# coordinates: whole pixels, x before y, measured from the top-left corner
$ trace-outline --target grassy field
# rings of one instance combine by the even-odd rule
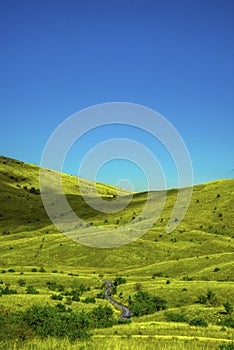
[[[143,236],[127,245],[110,249],[98,249],[78,244],[59,232],[49,219],[44,209],[39,192],[38,167],[0,156],[0,288],[8,287],[17,291],[17,294],[5,295],[0,296],[0,309],[22,310],[32,305],[49,303],[54,306],[58,302],[50,297],[59,291],[48,288],[49,284],[62,285],[66,291],[82,283],[86,288],[79,302],[73,301],[69,306],[74,310],[91,310],[94,304],[81,302],[87,297],[95,297],[96,305],[110,305],[108,301],[96,297],[103,289],[102,279],[106,278],[112,280],[119,275],[126,277],[126,284],[119,285],[114,298],[127,305],[130,297],[140,290],[159,296],[167,301],[167,309],[147,315],[137,317],[133,315],[131,324],[113,326],[112,328],[94,330],[92,341],[71,343],[67,340],[45,339],[35,339],[22,343],[14,342],[7,346],[0,344],[0,349],[127,349],[217,349],[221,343],[227,343],[234,339],[234,328],[221,325],[227,316],[223,303],[228,302],[234,307],[234,275],[233,271],[234,243],[233,180],[221,180],[194,186],[190,207],[183,220],[171,234],[166,233],[166,225],[176,200],[177,190],[169,190],[163,210],[155,225]],[[88,225],[111,228],[123,225],[140,216],[146,200],[146,193],[133,194],[132,202],[122,211],[111,214],[99,212],[87,206],[80,193],[77,178],[63,174],[63,187],[71,206]],[[206,328],[168,321],[167,312],[183,314],[190,320],[198,317],[203,319],[209,324]],[[102,198],[108,201],[114,200],[116,195],[125,196],[130,194],[107,185],[97,184],[97,189]],[[91,198],[93,194],[94,184],[86,180],[85,191]],[[40,294],[26,294],[29,286],[34,287]],[[212,297],[201,303],[201,296],[208,296],[212,290]],[[157,205],[157,199],[160,194],[156,193],[152,208]],[[64,296],[61,303],[67,305],[70,301]],[[48,170],[49,176],[53,182],[53,172]],[[121,310],[114,309],[117,319]],[[85,232],[85,227],[79,227],[79,233]]]

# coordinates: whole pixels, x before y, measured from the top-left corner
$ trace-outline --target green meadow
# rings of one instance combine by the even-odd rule
[[[7,337],[1,329],[4,317],[0,315],[0,350],[15,349],[80,349],[147,350],[181,349],[233,349],[234,331],[234,211],[233,207],[234,179],[220,180],[194,186],[189,208],[183,220],[172,233],[166,233],[166,226],[177,198],[177,189],[168,190],[164,207],[161,214],[152,228],[141,237],[130,243],[119,247],[100,249],[83,245],[70,239],[57,230],[48,217],[41,200],[39,182],[39,167],[5,157],[0,158],[0,312],[6,316],[15,313],[23,313],[34,305],[42,307],[46,305],[68,309],[72,312],[92,314],[93,308],[110,307],[116,321],[112,326],[98,327],[93,326],[89,331],[91,335],[90,339],[71,339],[51,335],[44,337],[29,332],[20,338],[20,330]],[[94,187],[107,203],[114,201],[118,197],[132,196],[132,200],[126,208],[116,213],[103,213],[89,207],[80,194],[78,178],[63,173],[63,188],[70,206],[82,219],[85,224],[112,230],[138,218],[147,224],[147,218],[140,216],[148,197],[146,193],[130,193],[112,186],[100,184],[94,184],[87,180],[82,181],[83,190],[90,197],[94,196]],[[127,282],[116,286],[112,293],[115,300],[140,312],[133,315],[130,323],[118,323],[121,310],[111,305],[103,296],[105,286],[102,281],[106,279],[114,281],[117,276],[123,276]],[[166,302],[166,307],[152,312],[149,296],[159,297]],[[151,204],[152,209],[156,207],[161,194],[155,192],[155,199]],[[85,225],[76,228],[76,235],[85,234]],[[53,181],[53,171],[48,170],[48,184]],[[137,305],[137,296],[143,298]]]

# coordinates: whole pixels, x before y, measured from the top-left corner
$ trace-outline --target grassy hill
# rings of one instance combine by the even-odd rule
[[[233,271],[234,247],[234,231],[233,192],[234,180],[221,180],[195,186],[189,208],[183,220],[171,234],[166,233],[166,225],[176,200],[177,190],[169,190],[163,211],[154,226],[143,236],[127,245],[110,249],[99,249],[78,244],[59,232],[49,219],[44,209],[39,190],[39,167],[0,156],[0,280],[3,285],[16,289],[18,293],[13,295],[1,295],[0,306],[13,310],[21,310],[33,304],[57,303],[50,298],[53,293],[48,287],[48,282],[62,283],[68,289],[74,284],[83,283],[87,288],[82,297],[90,296],[95,297],[102,288],[102,278],[114,279],[118,275],[125,276],[127,284],[118,286],[115,299],[127,304],[139,289],[158,295],[167,301],[167,311],[184,314],[190,319],[201,317],[209,323],[208,329],[190,327],[188,324],[170,322],[164,311],[138,317],[133,316],[131,325],[119,325],[107,329],[95,331],[93,344],[82,344],[83,348],[104,349],[121,349],[215,349],[220,343],[233,339],[233,328],[218,326],[225,316],[223,303],[228,302],[234,306],[234,275]],[[147,193],[134,193],[131,202],[125,209],[115,213],[102,213],[89,207],[80,194],[79,181],[76,177],[63,174],[63,186],[69,203],[75,212],[89,225],[112,229],[123,225],[140,216],[147,199]],[[87,195],[93,197],[95,187],[105,201],[113,201],[117,195],[123,198],[132,194],[114,187],[83,180],[82,184]],[[38,342],[34,349],[73,349],[72,345],[65,343],[58,344],[55,340],[48,340],[43,343]],[[72,309],[77,310],[90,310],[92,305],[79,302],[72,302]],[[202,303],[198,302],[201,295],[205,296],[210,289],[214,295],[213,300]],[[35,287],[40,293],[34,295],[25,293],[28,285]],[[161,194],[154,192],[151,207],[156,207]],[[107,300],[96,299],[96,305],[109,305]],[[82,226],[76,229],[82,235],[86,228]],[[49,176],[53,182],[53,171],[48,170]],[[147,223],[147,218],[141,217],[141,223]],[[20,285],[19,279],[24,279],[24,285]],[[115,310],[116,316],[121,312]]]

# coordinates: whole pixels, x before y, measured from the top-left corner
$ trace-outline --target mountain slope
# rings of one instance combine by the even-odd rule
[[[234,180],[220,180],[194,187],[193,194],[189,209],[184,219],[172,234],[166,234],[165,227],[175,202],[177,191],[173,190],[168,191],[165,206],[162,213],[153,228],[141,238],[126,246],[110,249],[97,249],[84,246],[70,240],[59,232],[50,221],[44,209],[38,190],[38,167],[4,157],[0,157],[0,198],[1,202],[0,219],[0,242],[1,250],[0,265],[4,266],[8,260],[11,265],[23,265],[27,266],[32,264],[43,265],[49,264],[75,266],[79,263],[79,268],[88,268],[95,265],[97,269],[115,270],[122,269],[129,269],[132,263],[134,269],[149,266],[148,270],[157,263],[165,261],[175,261],[182,258],[190,259],[199,256],[224,254],[233,252],[233,216],[232,201]],[[134,216],[139,217],[146,200],[146,193],[135,194],[130,204],[120,212],[110,214],[99,212],[89,207],[81,197],[77,184],[77,178],[64,174],[64,188],[71,206],[87,224],[107,228],[117,227],[131,221]],[[116,187],[98,184],[98,191],[107,200],[111,200],[116,194]],[[92,196],[92,183],[87,181],[87,192]],[[121,195],[128,195],[128,191],[121,191]],[[77,231],[82,232],[86,227],[80,227]]]

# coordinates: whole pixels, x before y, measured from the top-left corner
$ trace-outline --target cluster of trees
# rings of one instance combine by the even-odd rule
[[[65,307],[63,304],[60,303],[54,306],[47,304],[43,306],[39,305],[34,305],[26,310],[10,313],[4,309],[0,310],[0,341],[6,343],[13,339],[22,341],[27,340],[36,336],[41,338],[45,338],[51,336],[61,338],[67,337],[71,341],[79,339],[84,340],[89,339],[91,336],[89,331],[94,328],[100,328],[111,327],[118,322],[114,318],[112,307],[106,306],[99,306],[94,308],[89,312],[77,312]]]
[[[141,290],[136,292],[132,300],[131,296],[129,299],[129,306],[131,310],[135,316],[141,316],[143,315],[155,313],[156,311],[165,310],[166,308],[167,301],[158,296],[152,295],[146,291]]]

